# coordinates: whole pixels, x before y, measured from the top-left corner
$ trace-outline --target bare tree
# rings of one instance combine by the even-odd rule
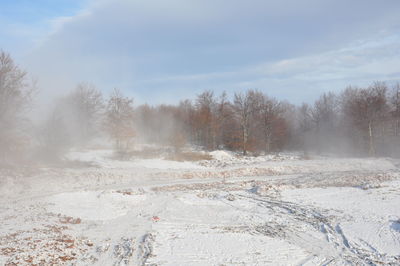
[[[176,154],[180,153],[182,149],[185,145],[187,140],[185,135],[182,129],[176,126],[175,126],[170,135],[169,141],[172,146],[174,149],[175,154]]]
[[[123,96],[119,90],[115,89],[111,95],[106,106],[105,127],[109,135],[115,142],[116,149],[120,152],[124,152],[128,151],[132,143],[133,138],[135,137],[134,122],[134,116],[133,99]]]
[[[394,121],[394,136],[396,136],[396,137],[400,135],[400,83],[396,83],[396,85],[392,88],[390,97],[391,111],[392,117]]]
[[[235,93],[234,98],[234,106],[235,112],[240,122],[241,132],[241,143],[243,155],[246,155],[248,150],[248,145],[251,128],[251,123],[253,115],[256,110],[256,92],[253,90],[248,90],[245,94],[241,93]]]
[[[104,106],[103,99],[101,92],[93,85],[88,83],[80,83],[72,93],[66,97],[65,102],[67,106],[65,111],[69,113],[69,119],[70,125],[75,136],[80,144],[85,143],[93,137],[98,131],[100,123],[100,119],[103,111]]]
[[[39,142],[39,154],[40,158],[48,162],[55,162],[62,158],[62,157],[68,150],[72,145],[71,141],[71,137],[66,125],[64,114],[59,106],[55,106],[49,114],[47,118],[41,126],[40,126],[37,138]]]
[[[273,139],[274,130],[280,120],[282,112],[284,111],[280,102],[273,98],[271,98],[264,94],[265,95],[261,95],[261,100],[259,108],[261,117],[262,131],[263,131],[265,146],[265,152],[267,153],[271,151],[271,146]]]
[[[215,136],[214,141],[215,139],[214,148],[221,148],[221,146],[226,146],[227,142],[226,138],[229,133],[229,124],[232,117],[232,110],[231,105],[227,97],[226,92],[223,92],[216,103],[215,112],[215,117],[213,125],[214,135]]]
[[[214,98],[213,92],[209,91],[205,91],[197,96],[196,102],[197,116],[198,136],[201,144],[208,149],[215,149],[215,119],[214,114],[216,102]]]
[[[315,144],[319,153],[323,149],[333,146],[328,142],[333,141],[333,137],[335,136],[335,132],[337,120],[338,108],[338,103],[337,96],[330,92],[329,93],[325,93],[315,102],[313,107],[310,112],[311,119],[313,123],[315,138]]]
[[[313,127],[313,125],[311,113],[311,108],[308,104],[304,103],[299,107],[297,108],[296,115],[296,124],[297,124],[295,133],[293,134],[298,137],[297,138],[297,145],[296,145],[298,149],[303,149],[304,154],[307,158],[308,156],[308,151],[310,147],[310,140],[309,142],[311,132]]]
[[[196,111],[191,101],[189,100],[184,100],[179,103],[178,110],[178,119],[180,120],[182,124],[181,126],[186,136],[186,139],[191,142],[194,143],[196,135],[195,127],[196,121]]]
[[[368,154],[372,156],[376,154],[376,140],[378,128],[387,113],[387,96],[386,98],[387,86],[383,83],[377,82],[365,89],[360,89],[348,88],[344,93],[342,97],[343,99],[343,111],[346,116],[351,119],[352,125],[357,128],[364,138],[367,145]]]
[[[6,155],[10,156],[26,145],[26,136],[22,131],[22,127],[27,120],[25,116],[25,113],[30,106],[33,90],[33,85],[28,82],[27,73],[19,68],[14,62],[10,55],[0,50],[0,129],[0,160],[4,160]]]

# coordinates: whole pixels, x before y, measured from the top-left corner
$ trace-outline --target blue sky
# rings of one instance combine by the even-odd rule
[[[0,5],[0,48],[11,53],[18,63],[37,79],[43,95],[60,95],[68,91],[81,81],[92,82],[106,93],[116,86],[136,98],[137,102],[172,103],[184,98],[191,98],[205,89],[212,89],[218,94],[225,90],[229,93],[251,88],[259,89],[275,97],[296,103],[313,101],[321,92],[330,90],[339,91],[349,85],[365,86],[376,80],[395,82],[400,80],[400,0],[375,1],[371,0],[302,0],[248,0],[83,0],[1,0]]]

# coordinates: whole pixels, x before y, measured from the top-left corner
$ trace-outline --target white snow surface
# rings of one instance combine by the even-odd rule
[[[316,188],[312,188],[292,190],[286,190],[282,192],[283,199],[291,201],[301,202],[303,204],[310,205],[314,207],[328,209],[333,215],[339,214],[348,218],[340,221],[341,229],[348,239],[349,242],[354,240],[354,245],[360,245],[362,248],[374,250],[377,254],[388,254],[392,256],[399,256],[400,246],[400,232],[399,227],[400,223],[399,192],[400,184],[398,180],[396,181],[382,183],[382,187],[377,188],[366,191],[358,188],[348,187],[342,187],[326,189]]]
[[[230,153],[226,151],[222,150],[215,150],[217,151],[210,152],[210,155],[216,160],[224,161],[228,160],[232,160],[232,159],[234,156]]]
[[[66,158],[70,160],[84,162],[89,163],[100,168],[119,169],[133,169],[138,168],[161,169],[200,169],[205,168],[201,166],[190,162],[182,162],[167,160],[161,158],[143,159],[138,159],[120,160],[113,158],[115,153],[111,150],[87,150],[85,151],[77,151],[71,152],[66,155]]]
[[[121,161],[114,159],[110,150],[74,151],[68,155],[69,160],[84,162],[89,165],[72,168],[51,168],[10,170],[0,169],[0,265],[249,265],[400,265],[400,176],[398,160],[382,158],[318,158],[304,161],[296,154],[278,154],[255,157],[244,157],[225,151],[210,152],[213,160],[196,162],[174,162],[158,158]]]
[[[136,207],[139,203],[145,199],[145,195],[124,195],[124,194],[111,191],[81,191],[77,192],[61,193],[49,197],[45,200],[51,205],[47,208],[50,212],[57,213],[61,213],[68,216],[77,217],[86,220],[111,220],[127,214],[131,208]]]

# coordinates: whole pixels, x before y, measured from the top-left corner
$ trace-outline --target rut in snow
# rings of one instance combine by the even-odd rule
[[[325,265],[340,263],[347,263],[361,265],[374,265],[378,264],[395,265],[399,263],[400,258],[378,253],[375,249],[367,250],[357,247],[357,244],[350,243],[342,230],[340,224],[334,224],[334,217],[325,216],[322,211],[312,207],[284,201],[268,196],[261,196],[244,194],[240,194],[236,197],[250,201],[261,207],[273,210],[274,216],[279,217],[278,222],[271,222],[256,227],[254,231],[258,233],[273,237],[280,237],[296,245],[300,245],[305,249],[316,255],[324,256]],[[325,241],[322,241],[312,233],[299,229],[299,225],[311,226],[317,233],[319,232],[325,235]]]
[[[142,266],[147,265],[146,263],[148,258],[151,256],[152,252],[152,242],[154,242],[154,238],[152,234],[150,233],[146,233],[146,234],[142,236],[138,246],[137,263],[137,265]]]

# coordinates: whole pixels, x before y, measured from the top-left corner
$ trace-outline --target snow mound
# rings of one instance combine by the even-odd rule
[[[210,155],[216,160],[220,160],[221,161],[225,160],[229,160],[233,158],[233,157],[229,152],[220,150],[215,151],[211,152],[210,151]]]

